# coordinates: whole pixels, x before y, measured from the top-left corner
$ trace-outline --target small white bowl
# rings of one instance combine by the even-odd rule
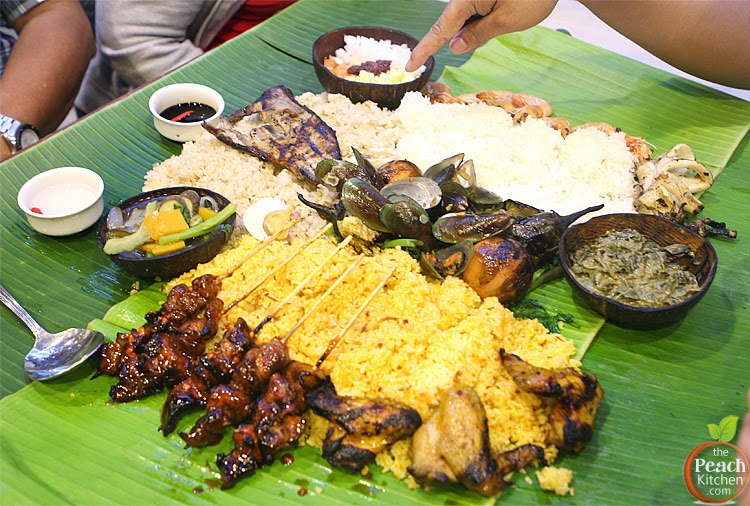
[[[153,93],[149,101],[149,108],[152,115],[155,127],[160,134],[169,139],[179,142],[193,141],[199,138],[205,131],[199,122],[184,123],[172,121],[161,116],[162,112],[171,106],[183,103],[194,102],[205,104],[213,108],[217,112],[204,121],[208,123],[214,123],[222,113],[225,105],[223,97],[216,91],[209,87],[193,83],[179,83],[166,86]]]
[[[104,184],[102,178],[91,170],[80,167],[62,167],[45,171],[28,180],[19,190],[17,198],[18,205],[24,212],[30,225],[40,233],[52,236],[63,236],[78,233],[93,225],[103,213],[103,196]]]

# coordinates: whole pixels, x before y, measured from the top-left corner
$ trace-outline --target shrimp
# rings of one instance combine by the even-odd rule
[[[567,136],[570,132],[570,122],[566,118],[550,117],[539,118],[544,121],[547,125],[555,130],[559,131],[563,138]]]
[[[529,94],[512,92],[501,90],[488,90],[476,94],[476,97],[489,105],[502,107],[505,110],[517,118],[516,122],[523,122],[527,117],[544,118],[552,115],[553,109],[549,103],[539,97]]]
[[[484,103],[491,106],[500,107],[510,114],[523,116],[523,120],[529,116],[539,118],[550,116],[553,110],[549,103],[542,99],[533,95],[501,90],[488,90],[473,94],[469,93],[457,95],[452,94],[448,85],[436,82],[428,82],[420,91],[425,96],[429,98],[432,103],[459,103],[463,104]]]
[[[432,81],[425,84],[425,85],[420,91],[423,95],[429,99],[431,103],[456,103],[457,101],[453,95],[451,94],[449,86],[442,83]]]
[[[628,148],[637,158],[640,165],[650,158],[653,153],[644,138],[629,135],[625,133],[625,143]],[[571,133],[581,129],[590,128],[595,128],[607,134],[617,133],[623,131],[619,128],[615,128],[611,124],[603,122],[588,122],[569,129]]]
[[[504,90],[487,90],[474,94],[452,95],[449,86],[436,82],[428,82],[420,91],[425,96],[429,98],[432,103],[457,103],[464,104],[483,103],[495,107],[500,107],[512,116],[515,124],[519,125],[523,123],[530,117],[540,119],[564,137],[577,130],[588,128],[595,128],[607,134],[616,133],[622,131],[605,122],[590,122],[571,128],[570,123],[566,118],[551,117],[553,109],[549,103],[541,98],[531,94],[520,93]],[[643,138],[629,135],[626,132],[624,139],[627,147],[637,159],[640,165],[651,157],[652,150]]]

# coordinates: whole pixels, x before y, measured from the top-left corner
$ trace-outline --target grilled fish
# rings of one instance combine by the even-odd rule
[[[266,161],[272,162],[290,170],[300,181],[317,183],[314,173],[315,166],[323,159],[341,159],[341,152],[335,131],[311,110],[297,102],[289,89],[283,86],[277,86],[267,90],[253,103],[227,116],[221,116],[215,126],[203,123],[204,128],[224,143]]]

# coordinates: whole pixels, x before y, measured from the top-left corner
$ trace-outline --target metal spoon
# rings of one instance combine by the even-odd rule
[[[100,347],[104,340],[104,336],[99,332],[83,329],[73,328],[54,334],[49,333],[41,327],[4,287],[0,284],[0,300],[23,321],[35,336],[35,344],[24,359],[24,370],[31,380],[44,380],[56,377],[69,371],[83,362],[95,352]]]

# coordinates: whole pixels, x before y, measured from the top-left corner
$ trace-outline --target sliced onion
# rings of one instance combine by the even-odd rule
[[[122,227],[128,229],[135,228],[139,227],[144,218],[146,214],[146,207],[139,207],[131,210],[130,214],[125,222]]]
[[[200,207],[209,207],[213,210],[218,212],[219,210],[219,206],[217,202],[213,197],[207,196],[202,196],[200,199]]]
[[[107,227],[109,230],[122,228],[124,224],[124,218],[122,209],[118,206],[114,206],[109,212],[106,221]]]
[[[186,207],[189,211],[190,216],[196,215],[200,204],[200,196],[196,191],[192,190],[187,190],[179,194],[185,204]]]

